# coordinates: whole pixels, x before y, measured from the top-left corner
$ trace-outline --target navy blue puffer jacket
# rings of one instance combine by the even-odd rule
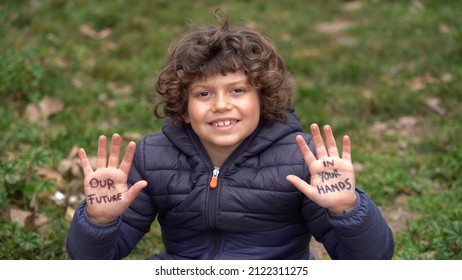
[[[217,188],[213,189],[209,186],[214,168],[198,138],[189,125],[176,127],[167,122],[162,131],[145,137],[138,145],[129,178],[129,186],[142,178],[149,183],[120,219],[109,225],[94,225],[88,220],[84,200],[75,213],[67,239],[67,250],[72,259],[119,259],[125,257],[149,229],[156,217],[160,224],[166,252],[149,258],[162,259],[310,259],[309,242],[312,235],[324,245],[332,259],[388,259],[392,257],[394,244],[392,233],[377,207],[361,189],[357,188],[358,202],[355,209],[346,215],[334,216],[308,199],[284,178],[290,174],[295,174],[309,182],[310,175],[295,141],[295,135],[302,134],[312,150],[311,136],[303,133],[297,117],[293,114],[288,114],[289,122],[280,122],[270,125],[262,125],[238,147],[219,170]]]

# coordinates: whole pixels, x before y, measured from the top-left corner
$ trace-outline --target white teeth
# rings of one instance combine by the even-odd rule
[[[213,125],[216,126],[220,127],[223,126],[228,126],[237,122],[234,120],[226,120],[224,121],[214,122]]]

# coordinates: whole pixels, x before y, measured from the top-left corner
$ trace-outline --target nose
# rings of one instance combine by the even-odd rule
[[[227,111],[232,109],[232,104],[229,99],[229,98],[230,97],[223,93],[220,93],[216,95],[215,101],[213,105],[212,110],[214,112],[218,112]]]

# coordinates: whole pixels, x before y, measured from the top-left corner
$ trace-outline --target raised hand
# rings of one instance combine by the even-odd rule
[[[335,214],[344,214],[352,210],[356,204],[355,181],[354,170],[351,159],[351,148],[349,136],[343,136],[343,146],[341,158],[339,155],[335,139],[331,128],[328,124],[323,128],[326,140],[325,146],[319,128],[317,124],[311,124],[311,131],[315,149],[318,159],[314,156],[303,137],[299,135],[295,138],[297,143],[311,174],[311,182],[308,183],[294,175],[288,175],[286,179],[290,182],[309,198],[320,206],[329,209],[329,211]]]
[[[121,144],[121,137],[117,134],[113,134],[111,142],[109,158],[107,158],[106,137],[100,136],[98,142],[97,163],[96,170],[93,169],[88,159],[84,149],[79,149],[79,155],[84,175],[84,189],[87,205],[87,212],[91,221],[98,224],[105,224],[110,223],[117,219],[129,206],[139,193],[148,183],[143,180],[136,182],[129,190],[127,186],[127,179],[131,166],[136,146],[135,142],[130,142],[127,147],[125,154],[119,166],[119,160]]]

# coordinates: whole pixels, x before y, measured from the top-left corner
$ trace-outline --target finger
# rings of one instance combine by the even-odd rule
[[[310,198],[313,190],[313,187],[305,181],[298,177],[299,176],[292,175],[288,175],[286,178],[286,180],[293,184],[296,188]]]
[[[131,204],[132,201],[137,197],[144,187],[146,187],[148,183],[144,180],[140,180],[142,181],[139,181],[130,187],[127,192],[126,197],[129,203]]]
[[[351,144],[349,136],[345,135],[343,138],[343,139],[342,158],[350,162],[351,164]]]
[[[325,147],[324,142],[321,135],[319,128],[317,124],[312,124],[310,128],[314,143],[315,150],[319,159],[323,158],[328,156],[327,151]]]
[[[106,137],[103,135],[101,135],[98,140],[97,162],[97,169],[106,167],[107,158],[106,143]]]
[[[125,173],[128,174],[130,170],[132,163],[136,147],[136,146],[135,142],[131,141],[128,145],[124,156],[122,160],[119,168]]]
[[[84,177],[87,177],[89,174],[93,172],[93,169],[90,162],[89,161],[85,151],[83,148],[79,149],[79,155],[80,161],[84,175]]]
[[[296,142],[307,165],[310,166],[313,161],[316,160],[316,159],[311,150],[308,146],[304,138],[300,135],[299,134],[296,138]]]
[[[326,143],[328,152],[328,155],[331,157],[337,157],[339,156],[337,146],[333,132],[330,126],[329,125],[325,125],[323,128],[325,135],[326,139]]]
[[[111,141],[110,153],[108,162],[108,166],[117,168],[119,163],[120,151],[121,142],[121,138],[119,134],[113,134]]]

